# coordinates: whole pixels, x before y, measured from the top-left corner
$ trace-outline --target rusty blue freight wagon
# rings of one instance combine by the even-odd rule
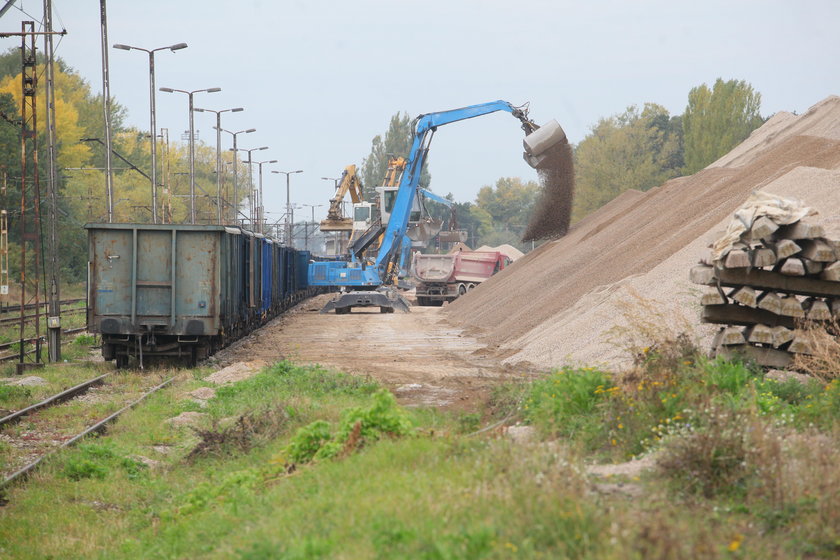
[[[103,357],[123,368],[133,356],[141,362],[149,356],[177,356],[192,364],[242,336],[313,292],[300,279],[299,267],[306,268],[310,254],[285,247],[274,241],[239,228],[213,225],[130,224],[87,224],[89,244],[88,301],[88,331],[101,335]]]

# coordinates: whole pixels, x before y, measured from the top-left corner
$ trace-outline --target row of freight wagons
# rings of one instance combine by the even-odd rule
[[[118,367],[124,367],[132,356],[142,362],[150,356],[177,356],[192,364],[242,336],[313,293],[306,282],[310,252],[290,248],[263,236],[240,228],[215,225],[130,224],[87,224],[89,245],[88,298],[87,330],[101,336],[103,359],[116,361]]]

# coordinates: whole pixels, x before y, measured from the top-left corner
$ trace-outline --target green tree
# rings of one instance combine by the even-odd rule
[[[683,119],[685,146],[685,172],[689,174],[694,173],[720,158],[745,139],[755,129],[765,121],[759,114],[761,97],[746,81],[731,80],[727,81],[718,78],[711,90],[705,83],[689,91],[688,103]]]
[[[373,201],[375,194],[375,187],[382,185],[387,170],[388,162],[391,157],[408,157],[413,137],[412,121],[407,113],[397,113],[391,117],[388,129],[383,139],[381,135],[374,136],[370,154],[364,158],[361,167],[360,173],[364,189],[364,196],[366,200]],[[421,173],[420,186],[425,188],[429,186],[430,180],[427,162],[426,162]]]
[[[635,106],[631,106],[623,113],[599,120],[590,133],[576,146],[575,157],[576,187],[574,205],[574,218],[579,219],[597,209],[628,189],[646,190],[680,174],[682,166],[682,137],[679,117],[671,117],[665,107],[647,102],[641,111]]]
[[[531,181],[523,183],[520,178],[501,178],[496,181],[495,187],[483,186],[479,191],[476,197],[476,205],[487,213],[492,218],[493,228],[518,229],[523,228],[532,213],[538,196],[540,192],[540,186],[535,182]]]

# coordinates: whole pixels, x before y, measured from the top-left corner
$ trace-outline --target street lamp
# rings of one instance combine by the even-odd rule
[[[152,192],[152,217],[153,223],[157,223],[157,187],[156,140],[157,136],[156,129],[155,90],[154,52],[168,49],[174,52],[188,47],[187,43],[179,43],[170,46],[162,47],[150,50],[123,44],[114,44],[113,48],[127,51],[134,50],[142,51],[148,53],[149,59],[150,91],[150,120],[151,152],[151,175],[150,179]]]
[[[251,226],[253,229],[253,202],[252,191],[253,187],[252,164],[252,151],[266,150],[268,149],[267,145],[262,147],[247,149],[238,149],[238,151],[248,152],[249,178],[249,209],[251,222]],[[234,155],[236,156],[235,150]],[[236,203],[238,204],[238,200]]]
[[[256,162],[259,167],[259,190],[257,198],[256,196],[255,210],[256,218],[258,225],[259,233],[264,233],[263,222],[264,206],[263,206],[262,165],[266,163],[270,164],[277,163],[277,160],[265,160],[267,161]]]
[[[170,88],[165,88],[161,87],[160,91],[171,93],[177,92],[187,94],[189,101],[189,153],[190,175],[190,223],[195,224],[196,220],[195,197],[195,172],[194,165],[195,153],[193,103],[193,94],[202,92],[213,93],[221,91],[220,87],[209,88],[190,91]]]
[[[244,110],[242,107],[220,110],[216,110],[200,108],[195,108],[194,111],[199,112],[210,112],[215,113],[217,125],[215,126],[217,139],[216,162],[217,196],[217,201],[218,223],[222,225],[222,187],[221,144],[221,113],[228,112],[240,112]]]
[[[290,174],[298,173],[302,173],[304,170],[297,170],[288,172],[282,171],[272,171],[272,173],[285,174],[286,176],[286,216],[287,224],[286,231],[287,237],[286,237],[289,247],[293,247],[292,233],[293,221],[293,216],[290,201],[290,182],[289,178]]]
[[[334,185],[337,190],[341,178],[335,178],[325,177],[321,177],[322,180],[327,180],[334,181]]]
[[[234,152],[233,165],[233,177],[234,187],[233,198],[234,198],[232,223],[236,224],[238,220],[238,188],[237,171],[238,167],[237,162],[238,160],[236,156],[237,148],[237,135],[244,133],[252,133],[256,131],[255,127],[250,129],[234,132],[224,129],[220,129],[224,132],[231,134],[233,138],[233,147],[232,151]]]
[[[315,234],[315,226],[314,209],[317,207],[322,207],[324,204],[319,204],[315,205],[311,204],[302,204],[303,207],[310,207],[312,214],[311,219],[313,227],[313,238]],[[308,228],[305,228],[305,250],[309,250],[309,241]]]

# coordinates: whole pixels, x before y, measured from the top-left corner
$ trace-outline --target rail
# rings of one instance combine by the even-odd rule
[[[7,306],[0,306],[0,315],[16,313],[19,313],[20,309],[20,305],[9,305]],[[24,310],[32,310],[41,307],[47,307],[49,302],[41,302],[37,304],[32,303],[24,305]],[[85,302],[86,298],[75,298],[73,299],[61,300],[59,305],[68,305],[81,302]]]
[[[0,356],[0,362],[15,360],[20,358],[20,352],[18,350],[13,354]],[[0,351],[4,350],[8,350],[20,343],[20,339],[15,341],[0,344]],[[80,328],[64,329],[62,330],[62,334],[74,334],[86,331],[86,327],[78,327]],[[46,345],[45,337],[33,338],[24,339],[23,342],[27,344],[31,344],[40,341],[45,347]],[[36,352],[36,349],[32,349],[24,352],[24,355],[28,355]],[[62,340],[61,344],[64,345],[70,342],[70,340]]]
[[[104,379],[110,375],[109,373],[97,377],[79,384],[54,395],[44,400],[29,406],[6,416],[0,419],[0,426],[13,423],[18,421],[25,416],[37,410],[58,404],[64,401],[84,393],[90,388],[103,382]]]
[[[108,423],[109,423],[153,394],[169,385],[176,378],[172,377],[151,389],[127,405],[102,420],[97,422],[63,443],[52,450],[40,456],[36,459],[13,473],[0,482],[0,488],[6,487],[13,482],[19,479],[23,479],[36,469],[44,459],[59,450],[73,445],[91,433],[104,431]]]

